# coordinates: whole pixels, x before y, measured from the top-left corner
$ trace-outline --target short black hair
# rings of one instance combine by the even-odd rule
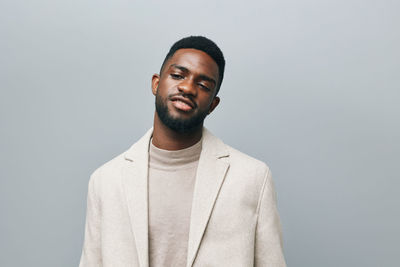
[[[167,60],[170,59],[174,55],[177,50],[182,49],[196,49],[204,52],[210,56],[217,64],[218,68],[219,77],[217,87],[216,94],[218,94],[224,76],[225,60],[222,52],[218,46],[211,40],[203,36],[190,36],[179,40],[173,44],[165,58],[161,67],[160,71],[160,75]]]

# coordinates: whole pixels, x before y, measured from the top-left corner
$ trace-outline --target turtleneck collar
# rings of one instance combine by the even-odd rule
[[[189,168],[194,167],[191,165],[197,164],[199,159],[202,147],[202,139],[195,144],[187,148],[179,150],[166,150],[158,148],[153,144],[151,138],[149,149],[149,167],[152,168],[166,170],[171,170],[171,171],[184,168]]]

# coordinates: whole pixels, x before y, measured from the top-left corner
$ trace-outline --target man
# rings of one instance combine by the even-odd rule
[[[172,46],[163,63],[159,74],[154,74],[152,78],[152,91],[155,96],[156,109],[153,128],[128,150],[105,164],[95,171],[89,180],[85,237],[80,266],[153,266],[157,267],[204,266],[285,266],[282,248],[280,223],[276,207],[274,187],[269,169],[265,164],[228,146],[203,127],[203,121],[218,105],[220,100],[217,95],[223,79],[225,61],[222,53],[215,43],[205,37],[191,36],[178,41]]]

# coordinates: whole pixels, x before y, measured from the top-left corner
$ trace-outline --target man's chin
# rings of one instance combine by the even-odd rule
[[[187,112],[183,112],[179,111],[173,107],[168,107],[168,109],[166,105],[156,105],[156,109],[158,116],[160,120],[165,126],[174,131],[181,133],[189,133],[194,131],[202,127],[205,118],[207,114],[203,113],[194,112],[194,110]]]
[[[196,130],[203,125],[203,120],[199,121],[198,119],[194,118],[193,117],[189,119],[180,117],[162,117],[164,118],[160,118],[163,124],[172,130],[181,133],[189,133]]]

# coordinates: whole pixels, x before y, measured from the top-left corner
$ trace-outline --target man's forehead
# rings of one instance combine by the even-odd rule
[[[213,75],[216,79],[218,76],[218,66],[214,59],[206,53],[200,50],[189,48],[183,48],[185,49],[180,49],[176,51],[172,57],[167,61],[167,67],[168,69],[177,65],[187,68],[190,71],[203,71],[201,72],[207,71],[207,75]]]

